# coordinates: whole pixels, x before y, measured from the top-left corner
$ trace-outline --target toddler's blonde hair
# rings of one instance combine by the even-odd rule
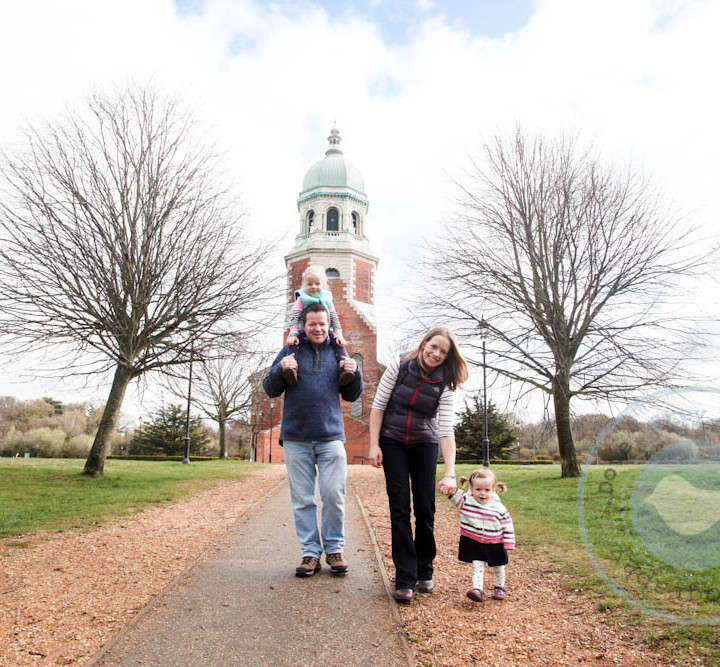
[[[311,275],[316,276],[320,278],[324,288],[327,288],[327,280],[326,271],[324,267],[318,264],[313,265],[309,265],[304,271],[302,275],[302,281],[303,285],[305,284],[307,277]]]
[[[492,483],[493,489],[497,488],[500,492],[504,493],[507,489],[507,484],[498,481],[493,471],[488,468],[481,468],[472,472],[469,477],[461,476],[459,480],[460,484],[467,484],[471,486],[473,480],[478,479],[489,479]]]

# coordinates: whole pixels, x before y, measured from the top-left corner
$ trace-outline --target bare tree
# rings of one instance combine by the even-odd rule
[[[621,174],[578,149],[578,140],[529,138],[519,129],[509,141],[498,138],[485,146],[485,164],[475,164],[466,182],[461,185],[460,213],[443,238],[428,243],[420,271],[433,279],[424,289],[425,312],[450,322],[464,341],[474,363],[481,364],[481,331],[484,325],[488,336],[488,367],[521,388],[519,394],[538,388],[552,398],[563,476],[580,475],[571,428],[570,400],[575,396],[627,399],[650,386],[668,386],[684,377],[681,361],[687,357],[690,339],[697,341],[696,332],[674,309],[671,300],[707,263],[708,257],[691,256],[690,231],[682,231],[649,191],[648,184],[634,173]]]
[[[254,385],[252,378],[262,370],[268,367],[272,358],[271,353],[264,351],[252,339],[235,337],[227,339],[198,351],[193,365],[192,376],[192,390],[190,394],[191,403],[207,417],[217,423],[219,432],[220,458],[228,458],[227,433],[227,425],[245,418],[249,421]],[[188,375],[174,373],[167,375],[166,387],[177,397],[186,397],[188,389]]]
[[[240,220],[240,209],[224,186],[213,151],[194,136],[196,124],[174,99],[161,97],[150,87],[132,87],[119,94],[94,94],[83,111],[69,111],[58,122],[27,128],[25,149],[3,157],[4,194],[0,204],[0,282],[0,329],[15,352],[60,347],[59,367],[70,373],[104,373],[115,369],[111,390],[84,472],[93,476],[102,474],[109,445],[129,381],[148,371],[187,362],[192,341],[214,340],[229,323],[259,307],[271,284],[262,269],[270,248],[249,242]],[[74,358],[66,359],[69,347],[75,351]]]

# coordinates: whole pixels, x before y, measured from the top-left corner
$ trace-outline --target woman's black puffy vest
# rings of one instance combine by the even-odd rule
[[[400,364],[396,383],[385,411],[380,435],[406,444],[429,443],[438,443],[438,426],[436,417],[440,396],[445,386],[443,366],[437,367],[427,379],[422,379],[418,362],[414,359]]]

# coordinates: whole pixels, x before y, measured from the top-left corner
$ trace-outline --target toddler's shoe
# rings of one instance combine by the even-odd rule
[[[476,602],[483,602],[484,598],[484,594],[483,590],[479,589],[471,589],[467,591],[466,596],[470,599]]]
[[[495,586],[494,589],[493,595],[493,599],[498,600],[504,600],[506,597],[506,591],[504,587],[499,586]]]
[[[293,368],[285,368],[282,374],[285,381],[288,386],[296,386],[298,382],[297,377],[297,370]]]
[[[339,385],[344,386],[352,382],[355,376],[354,372],[349,371],[344,369],[345,368],[340,367],[339,372]]]

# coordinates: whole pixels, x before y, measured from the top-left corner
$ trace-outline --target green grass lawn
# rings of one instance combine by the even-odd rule
[[[586,590],[600,609],[634,625],[648,643],[685,656],[689,665],[693,657],[709,661],[700,664],[720,664],[720,649],[717,638],[720,613],[720,512],[714,512],[720,497],[720,466],[694,466],[688,471],[679,466],[593,466],[586,477],[579,479],[561,479],[559,466],[529,466],[493,465],[497,479],[508,483],[508,492],[501,497],[513,516],[520,549],[528,547],[545,554],[564,572],[567,587]],[[460,465],[457,473],[466,475],[477,466]]]
[[[16,536],[43,530],[55,530],[76,527],[89,527],[127,514],[143,506],[174,501],[191,491],[207,487],[221,480],[237,479],[261,464],[226,460],[210,461],[185,465],[179,462],[159,462],[107,460],[103,477],[91,478],[82,474],[84,460],[64,459],[28,459],[0,458],[0,538]]]

